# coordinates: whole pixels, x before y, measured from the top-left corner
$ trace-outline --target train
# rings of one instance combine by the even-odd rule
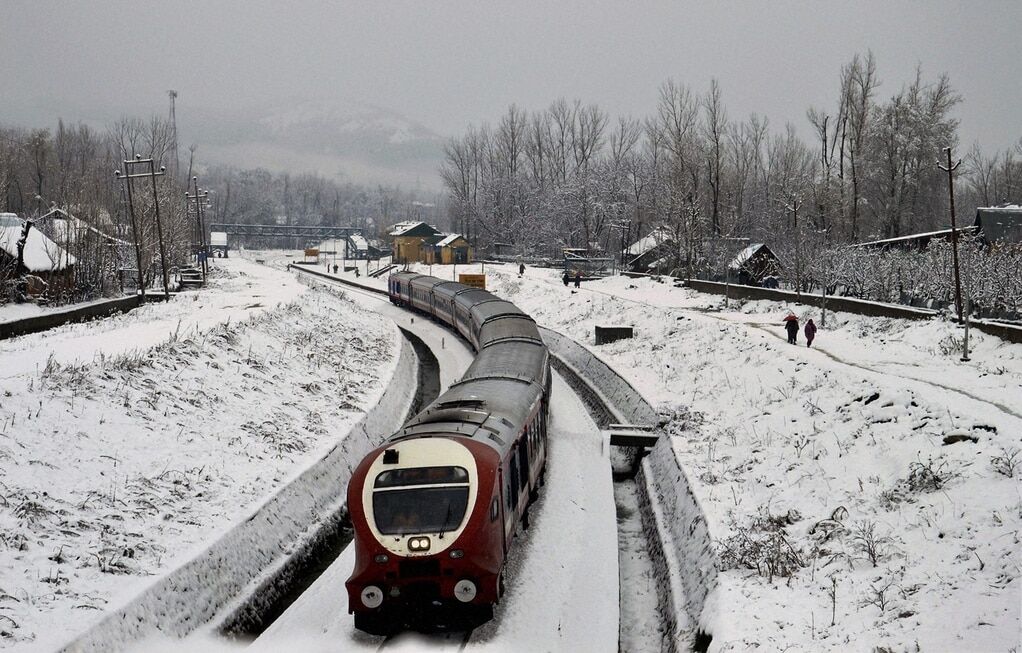
[[[529,510],[545,480],[548,445],[548,412],[551,384],[549,353],[532,318],[514,305],[482,289],[411,272],[397,272],[388,278],[389,301],[434,319],[463,337],[477,353],[465,374],[370,453],[354,468],[347,490],[347,505],[354,533],[355,564],[346,586],[355,627],[370,634],[387,635],[404,628],[428,626],[431,620],[451,618],[475,625],[492,619],[494,608],[504,594],[506,563],[517,534],[529,527]]]

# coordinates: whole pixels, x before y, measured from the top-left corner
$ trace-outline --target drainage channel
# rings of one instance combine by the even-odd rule
[[[619,651],[655,651],[666,650],[667,640],[659,612],[660,601],[646,532],[642,523],[638,488],[634,477],[641,459],[636,449],[612,447],[610,454],[617,518],[619,561]],[[613,411],[588,383],[556,356],[551,356],[552,365],[581,399],[593,419],[602,430],[616,421]]]
[[[354,537],[351,523],[345,506],[322,524],[294,555],[276,571],[222,623],[219,629],[221,635],[241,640],[251,640],[259,636],[299,598],[341,554]],[[439,365],[435,355],[418,336],[402,328],[401,333],[411,344],[418,360],[418,375],[415,395],[405,421],[438,396],[440,387]],[[379,434],[384,437],[390,434]]]

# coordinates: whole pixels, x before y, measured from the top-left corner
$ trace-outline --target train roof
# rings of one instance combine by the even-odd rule
[[[505,341],[490,345],[480,350],[462,378],[460,382],[485,378],[506,378],[541,381],[544,377],[548,356],[547,348],[542,342],[516,341]]]
[[[420,274],[412,272],[404,271],[399,272],[391,273],[390,278],[396,278],[402,280],[410,280],[417,277],[424,276]]]
[[[421,275],[411,279],[412,285],[416,287],[430,289],[442,284],[451,282],[425,275]]]
[[[489,320],[501,317],[514,316],[533,321],[531,317],[512,303],[505,300],[498,300],[483,303],[473,306],[472,313],[478,317],[480,324],[484,323]]]
[[[454,300],[460,305],[470,309],[477,304],[494,301],[498,301],[498,298],[489,292],[478,288],[470,288],[467,292],[459,293]]]
[[[507,378],[479,378],[462,381],[454,385],[410,421],[387,441],[398,441],[412,436],[439,435],[462,435],[483,442],[496,449],[503,455],[513,442],[518,428],[524,423],[533,405],[542,396],[542,387],[539,383]]]
[[[531,341],[540,344],[544,343],[534,322],[525,316],[515,314],[499,316],[488,320],[480,327],[477,339],[479,350],[488,347],[494,343],[515,340]]]
[[[449,297],[453,297],[461,293],[473,290],[473,288],[457,282],[451,281],[444,281],[444,282],[433,287],[433,292],[438,295],[443,295]]]

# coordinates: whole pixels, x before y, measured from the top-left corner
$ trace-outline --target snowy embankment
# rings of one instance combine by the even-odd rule
[[[589,344],[596,324],[635,324],[636,338],[591,348],[657,405],[671,439],[654,452],[662,492],[669,493],[672,464],[661,456],[673,454],[706,515],[720,570],[700,622],[713,636],[711,650],[783,649],[814,650],[885,647],[895,650],[1005,650],[1019,644],[1020,565],[1020,475],[1022,471],[1022,347],[973,332],[973,360],[962,364],[952,350],[961,330],[944,321],[915,322],[830,313],[813,349],[786,344],[781,320],[787,307],[768,302],[734,303],[723,311],[722,299],[651,281],[615,278],[566,289],[552,270],[530,270],[520,280],[511,266],[487,266],[489,288],[521,306],[541,323]],[[803,319],[819,314],[793,306]],[[685,537],[673,538],[679,550],[689,545]],[[479,266],[458,267],[461,272],[479,272]],[[677,533],[684,535],[687,524],[675,524]]]
[[[218,263],[217,275],[208,288],[119,316],[0,342],[0,648],[51,650],[98,621],[109,608],[132,605],[140,593],[159,584],[154,578],[198,558],[206,548],[336,445],[339,438],[379,399],[394,370],[400,337],[395,329],[338,294],[311,291],[288,275],[236,259]],[[211,572],[205,582],[217,584]]]

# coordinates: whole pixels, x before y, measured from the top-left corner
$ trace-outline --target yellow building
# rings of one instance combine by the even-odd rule
[[[435,241],[441,234],[439,230],[423,222],[419,221],[398,223],[392,227],[389,233],[393,243],[393,261],[397,263],[432,262],[426,259],[432,255],[432,247],[431,240]]]
[[[448,234],[434,246],[439,253],[441,264],[466,264],[472,262],[472,253],[471,248],[467,240],[461,234]]]

